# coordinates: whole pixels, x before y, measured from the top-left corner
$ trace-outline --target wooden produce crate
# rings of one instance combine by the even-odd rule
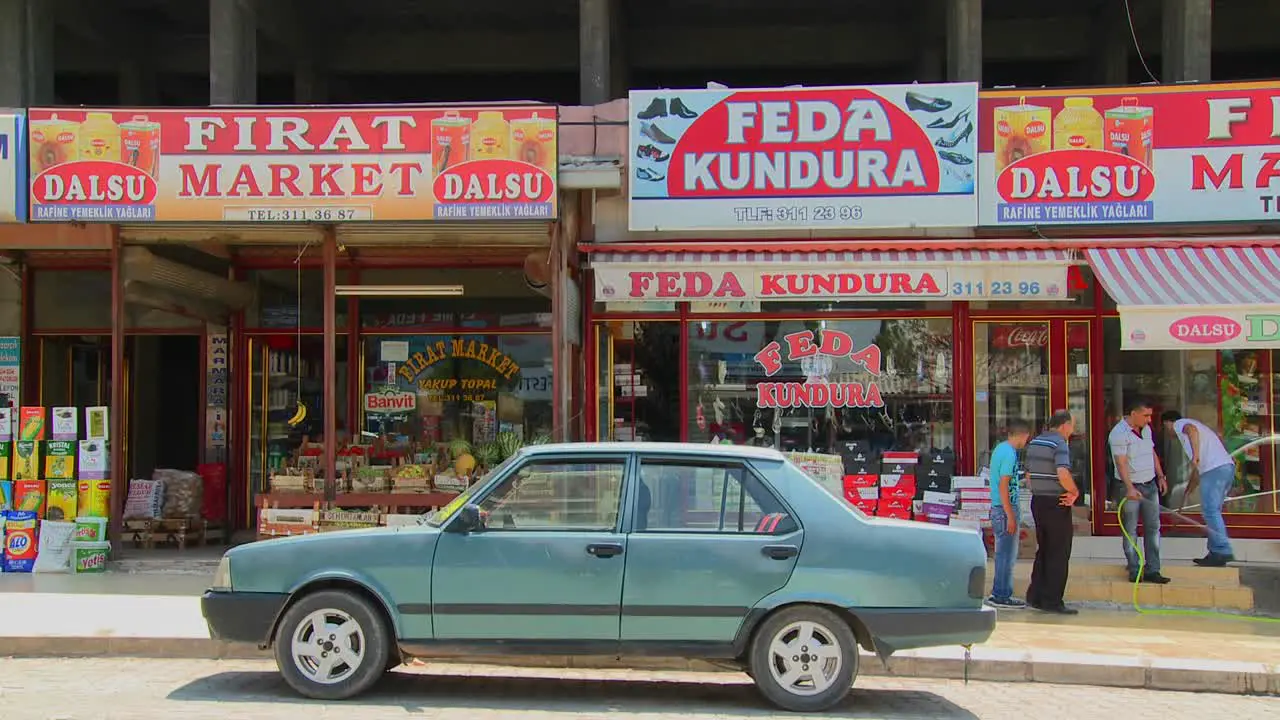
[[[272,474],[269,479],[270,490],[274,493],[311,493],[317,491],[313,474],[307,472],[302,474]]]
[[[188,545],[201,546],[207,542],[207,521],[197,517],[188,518],[140,519],[124,521],[124,534],[127,539],[132,541],[136,548],[152,549],[158,544],[171,544],[184,551]]]
[[[319,532],[328,532],[352,529],[376,527],[382,524],[383,513],[380,508],[375,507],[368,511],[352,511],[329,507],[319,510],[318,528]]]
[[[310,508],[280,508],[264,499],[260,499],[258,518],[258,538],[313,534],[319,532],[319,518],[320,502],[315,500]]]

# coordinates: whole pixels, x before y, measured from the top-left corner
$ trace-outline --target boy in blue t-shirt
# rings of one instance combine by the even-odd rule
[[[1017,453],[1027,445],[1031,430],[1026,422],[1015,420],[1008,423],[1006,440],[997,445],[991,454],[990,469],[991,508],[990,517],[994,540],[995,564],[992,592],[986,603],[995,607],[1013,609],[1025,607],[1025,602],[1013,597],[1013,573],[1019,549],[1019,480],[1022,475]]]

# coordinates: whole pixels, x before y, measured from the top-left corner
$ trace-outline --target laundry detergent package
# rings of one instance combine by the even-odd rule
[[[5,512],[4,527],[4,547],[3,570],[7,572],[29,573],[33,570],[37,553],[37,517],[35,512],[14,510]]]

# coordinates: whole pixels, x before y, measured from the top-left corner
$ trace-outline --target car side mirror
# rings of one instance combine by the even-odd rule
[[[466,534],[485,530],[485,524],[483,514],[479,507],[473,504],[467,504],[458,510],[457,516],[450,526],[450,531],[461,534]]]

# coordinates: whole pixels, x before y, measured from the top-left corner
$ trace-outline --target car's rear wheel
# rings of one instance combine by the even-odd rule
[[[379,609],[363,596],[351,592],[329,590],[307,595],[291,606],[280,622],[274,642],[277,665],[285,681],[299,693],[310,698],[329,700],[347,699],[365,691],[382,677],[391,655],[391,637]]]
[[[754,636],[749,656],[750,675],[761,692],[770,702],[785,710],[796,712],[814,712],[828,709],[843,700],[850,691],[858,670],[859,656],[855,636],[846,622],[834,612],[821,607],[804,605],[784,609],[765,620]]]

